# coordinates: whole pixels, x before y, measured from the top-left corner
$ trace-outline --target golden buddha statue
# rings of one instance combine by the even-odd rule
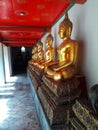
[[[40,40],[37,44],[38,48],[38,61],[40,62],[44,60],[44,55],[43,44]]]
[[[37,44],[37,59],[35,63],[33,63],[37,66],[44,61],[44,55],[43,44],[40,40]]]
[[[29,62],[29,64],[32,64],[33,65],[37,59],[38,58],[37,47],[38,46],[34,45],[32,51],[32,58]]]
[[[41,62],[40,63],[38,66],[39,69],[44,69],[45,67],[46,66],[50,64],[51,64],[51,63],[54,59],[54,48],[52,46],[53,41],[53,37],[50,33],[46,38],[45,42],[46,48],[45,52],[44,53],[44,60]]]
[[[57,49],[58,59],[58,61],[54,61],[56,62],[52,65],[47,66],[47,68],[45,70],[46,75],[51,78],[55,80],[61,80],[70,78],[75,75],[76,71],[76,67],[77,57],[78,44],[77,41],[73,40],[70,38],[72,30],[72,22],[69,20],[67,12],[65,18],[60,24],[59,27],[59,31],[58,33],[61,39],[63,39],[63,41],[59,46]]]

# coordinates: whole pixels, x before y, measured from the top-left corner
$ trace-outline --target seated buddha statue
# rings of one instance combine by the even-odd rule
[[[69,20],[67,12],[65,18],[60,24],[59,27],[59,31],[58,33],[61,39],[63,39],[63,41],[57,48],[58,62],[54,61],[56,62],[52,65],[47,66],[47,68],[45,70],[46,75],[51,78],[57,81],[59,80],[68,79],[75,75],[76,71],[77,55],[78,45],[77,41],[71,39],[72,26],[72,22]]]
[[[38,66],[39,69],[42,70],[48,65],[51,64],[51,63],[54,59],[54,48],[52,47],[53,39],[52,35],[50,33],[46,38],[45,42],[46,48],[45,52],[44,53],[44,60],[42,62],[38,62],[40,63]]]
[[[40,40],[37,44],[37,50],[38,48],[37,53],[38,51],[37,55],[37,59],[35,63],[36,67],[37,66],[44,61],[44,55],[43,44]]]
[[[30,61],[29,60],[28,64],[34,65],[34,64],[37,60],[38,55],[37,51],[37,47],[38,46],[34,45],[32,51],[32,57]]]

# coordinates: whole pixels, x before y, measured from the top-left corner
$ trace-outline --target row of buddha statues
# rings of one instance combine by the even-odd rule
[[[46,49],[44,52],[43,47],[43,43],[41,41],[37,41],[39,42],[33,46],[32,53],[32,58],[28,63],[28,64],[32,64],[33,66],[34,67],[41,72],[44,72],[48,77],[52,78],[52,79],[57,81],[71,78],[72,77],[76,74],[77,70],[77,64],[78,42],[74,40],[71,39],[71,34],[73,25],[68,16],[68,13],[66,13],[64,20],[60,23],[59,28],[58,34],[61,39],[63,39],[63,42],[58,46],[56,52],[57,50],[57,60],[55,57],[55,48],[53,48],[53,37],[51,33],[47,36],[45,41]]]
[[[67,12],[64,19],[59,25],[59,29],[58,33],[59,37],[64,41],[57,47],[57,49],[53,47],[53,43],[54,39],[51,33],[51,31],[48,35],[45,40],[45,51],[43,48],[44,44],[40,41],[39,41],[33,46],[32,53],[32,58],[28,63],[29,68],[28,71],[32,80],[33,85],[36,91],[37,95],[40,100],[41,104],[43,107],[50,124],[52,126],[56,125],[57,127],[62,124],[70,124],[70,128],[77,130],[79,129],[84,130],[90,130],[94,129],[97,130],[98,128],[98,120],[94,114],[93,110],[90,105],[88,101],[87,93],[86,88],[86,81],[84,76],[82,75],[77,74],[78,48],[78,42],[75,40],[71,39],[71,37],[72,29],[73,25],[68,16]],[[94,85],[96,86],[91,90],[90,96],[92,105],[96,113],[98,109],[98,102],[97,104],[98,99],[96,95],[97,95],[98,89],[98,85]],[[95,95],[93,92],[96,90],[96,91]],[[66,125],[65,125],[64,129],[65,130],[66,129]]]

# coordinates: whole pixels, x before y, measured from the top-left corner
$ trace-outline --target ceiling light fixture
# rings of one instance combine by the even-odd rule
[[[16,14],[20,16],[25,16],[29,13],[26,11],[20,10],[16,10],[15,13]]]
[[[20,12],[20,16],[24,16],[25,14],[25,12]]]
[[[25,47],[23,45],[21,48],[21,52],[25,52]]]

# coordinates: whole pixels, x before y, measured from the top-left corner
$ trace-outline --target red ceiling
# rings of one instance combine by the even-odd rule
[[[37,40],[41,39],[41,38],[53,25],[66,10],[72,6],[72,3],[74,6],[74,0],[0,0],[0,38],[3,43],[8,45],[19,46],[25,45],[23,46],[29,46],[35,44]],[[76,0],[76,3],[82,4],[87,0]],[[70,2],[71,1],[73,2]]]

